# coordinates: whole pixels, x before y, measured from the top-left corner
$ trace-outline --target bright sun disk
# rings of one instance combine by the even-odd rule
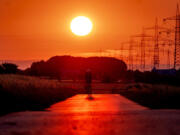
[[[88,35],[92,30],[93,25],[92,24],[91,20],[88,18],[84,16],[79,16],[75,18],[72,20],[72,21],[70,26],[71,30],[75,35],[82,36]]]

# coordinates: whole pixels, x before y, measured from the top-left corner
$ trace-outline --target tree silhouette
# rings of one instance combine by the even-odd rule
[[[1,74],[5,73],[5,69],[1,64],[0,66],[0,74]]]
[[[108,78],[108,80],[106,79],[102,81],[107,81],[120,79],[123,77],[127,70],[127,68],[126,64],[122,61],[114,58],[106,57],[93,57],[85,58],[81,57],[63,56],[55,56],[46,61],[34,62],[31,66],[31,68],[26,70],[26,73],[32,75],[41,76],[45,76],[54,77],[60,79],[74,79],[72,80],[80,79],[84,79],[84,74],[87,69],[91,69],[93,75],[93,79],[101,79],[101,81],[104,77]]]
[[[19,67],[15,64],[9,63],[3,63],[2,66],[4,69],[4,73],[9,73],[7,74],[11,73],[13,74],[17,73],[18,69],[17,67]]]

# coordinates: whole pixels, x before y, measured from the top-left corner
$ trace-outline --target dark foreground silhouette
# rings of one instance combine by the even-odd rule
[[[23,76],[19,75],[0,75],[0,109],[1,107],[0,115],[2,115],[6,114],[10,112],[22,111],[29,110],[43,110],[53,104],[59,101],[61,101],[78,93],[78,91],[73,89],[69,87],[62,87],[58,81],[46,79],[42,79],[34,77]]]

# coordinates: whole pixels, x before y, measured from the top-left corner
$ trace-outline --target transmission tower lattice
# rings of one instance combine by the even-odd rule
[[[137,37],[141,38],[140,45],[140,50],[141,48],[140,52],[141,51],[140,55],[141,54],[140,62],[141,66],[141,70],[144,71],[145,71],[145,67],[146,65],[145,61],[146,55],[145,57],[146,53],[145,55],[146,47],[145,49],[146,45],[145,47],[146,43],[145,45],[146,39],[147,38],[151,38],[153,37],[146,34],[145,33],[145,29],[143,28],[142,34],[139,34],[131,36],[133,38],[139,38]]]
[[[175,28],[175,43],[174,58],[174,69],[179,68],[180,66],[180,17],[179,4],[177,4],[176,16],[165,18],[164,21],[169,20],[175,20],[176,23]]]

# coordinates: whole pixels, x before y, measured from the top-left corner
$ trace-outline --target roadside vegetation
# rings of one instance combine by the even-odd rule
[[[137,102],[137,103],[150,108],[153,109],[180,109],[180,87],[178,86],[174,86],[162,84],[156,84],[156,85],[140,83],[136,83],[127,85],[124,90],[119,90],[118,93],[133,101]]]
[[[78,91],[71,88],[63,87],[61,86],[60,82],[56,80],[42,79],[41,79],[37,77],[33,77],[20,75],[4,74],[5,75],[0,75],[0,105],[1,109],[0,114],[1,115],[11,112],[19,111],[32,110],[42,110],[48,107],[52,104],[63,100],[76,94]]]
[[[50,60],[72,59],[74,58],[69,57],[55,57],[52,59],[50,59],[49,64],[50,67],[46,68],[44,62],[41,62],[32,64],[31,68],[24,71],[19,70],[17,65],[9,63],[5,63],[0,65],[0,106],[1,108],[0,115],[3,115],[12,112],[31,110],[43,110],[47,108],[51,105],[57,102],[65,100],[67,98],[79,93],[87,93],[84,89],[84,72],[77,72],[79,67],[71,67],[77,69],[72,71],[69,65],[63,69],[60,65],[56,67],[54,63],[60,63],[58,62],[53,62]],[[179,83],[180,75],[180,70],[176,71],[176,75],[163,75],[152,72],[144,72],[144,73],[137,71],[126,71],[126,65],[123,64],[123,62],[114,60],[116,61],[114,67],[110,67],[106,68],[109,74],[104,74],[98,75],[100,69],[102,69],[101,66],[94,69],[93,74],[95,78],[93,78],[92,89],[94,94],[120,94],[125,97],[136,102],[141,105],[148,107],[152,109],[180,109],[180,87]],[[125,72],[116,76],[119,70],[118,66],[125,65],[121,72]],[[61,68],[62,72],[57,72]],[[117,71],[111,70],[109,69],[117,69]],[[29,76],[29,75],[34,75],[37,77]],[[96,58],[90,58],[93,59],[98,59]],[[41,70],[46,69],[47,71]],[[104,70],[103,72],[108,73]],[[112,61],[110,58],[110,62]],[[50,68],[52,65],[52,69]]]

